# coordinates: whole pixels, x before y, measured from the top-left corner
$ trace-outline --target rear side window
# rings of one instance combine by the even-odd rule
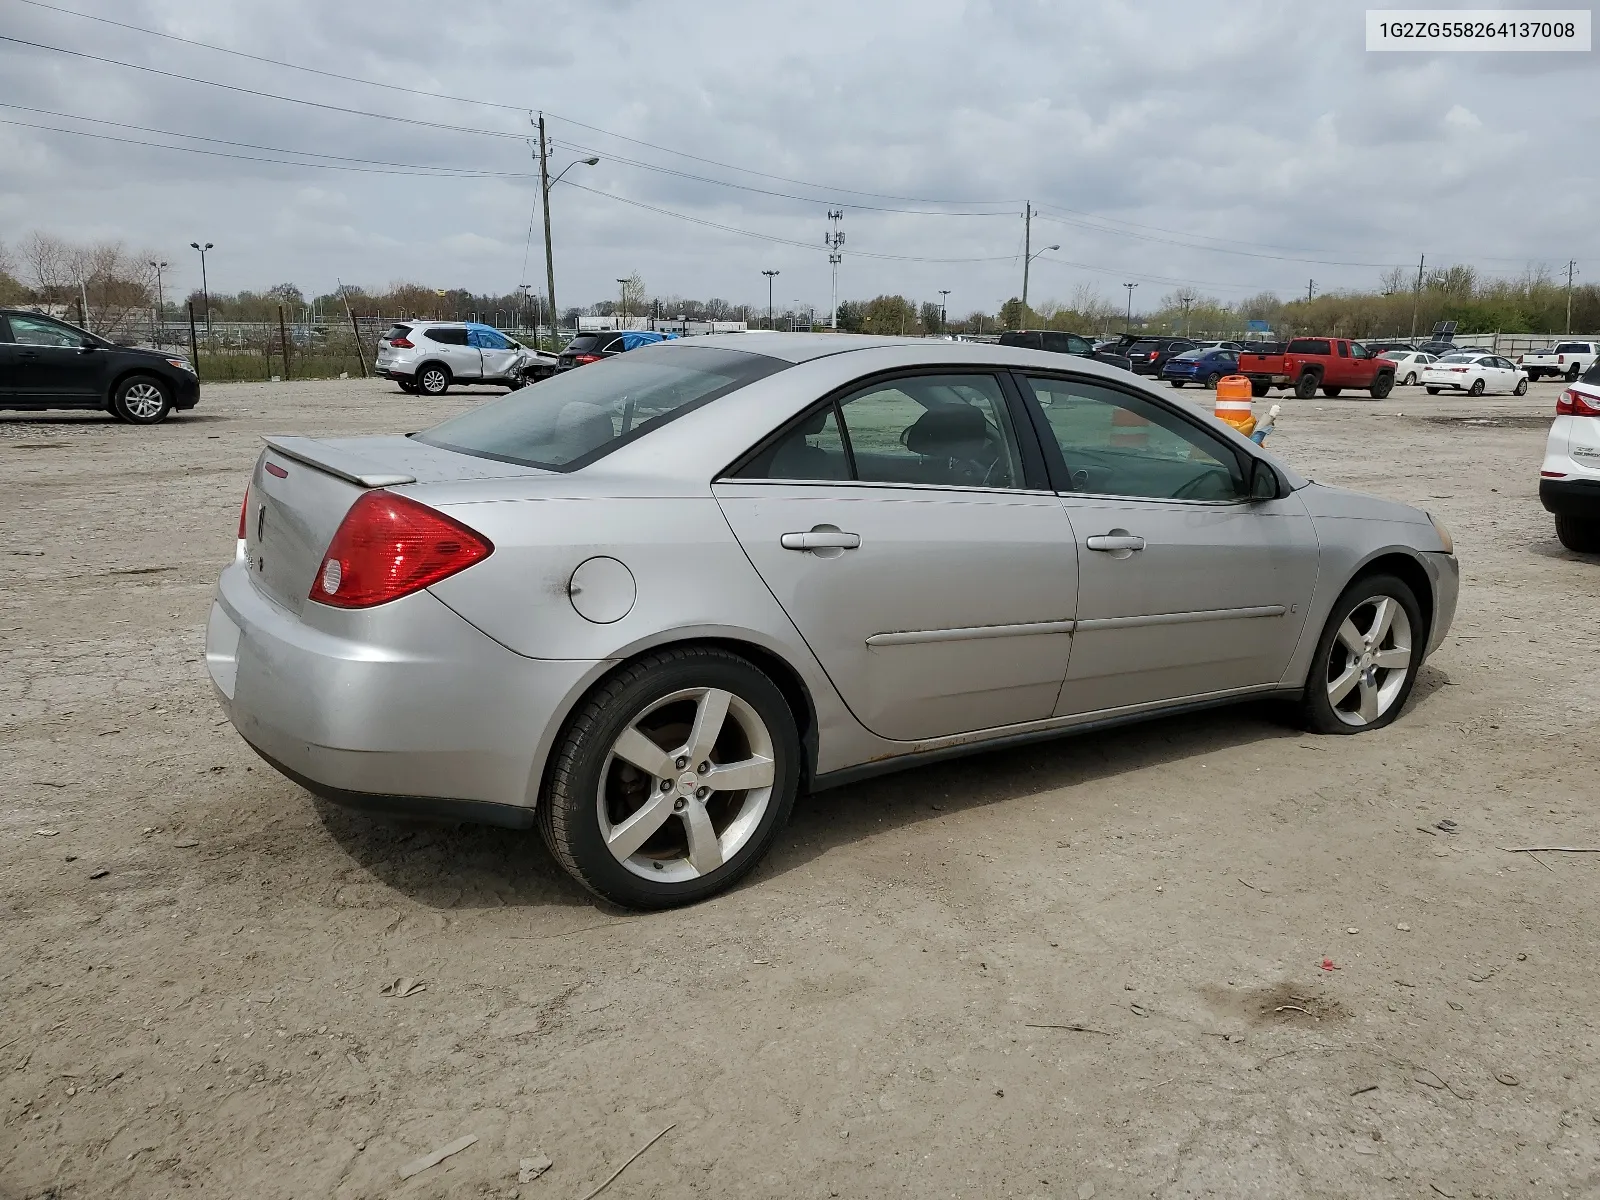
[[[699,406],[785,368],[789,364],[765,356],[717,348],[674,345],[609,358],[578,370],[573,370],[470,411],[414,436],[424,443],[477,456],[554,470],[575,470]]]
[[[1288,343],[1285,353],[1292,354],[1316,356],[1325,356],[1331,354],[1331,348],[1327,339],[1296,339]]]
[[[435,343],[439,344],[464,346],[468,344],[467,331],[464,327],[436,327],[423,331],[426,338]]]
[[[1153,351],[1158,351],[1160,348],[1160,344],[1152,340],[1142,340],[1134,343],[1129,349],[1131,353],[1147,353]]]
[[[407,338],[411,331],[411,327],[403,324],[394,324],[382,336],[383,340],[390,341]]]

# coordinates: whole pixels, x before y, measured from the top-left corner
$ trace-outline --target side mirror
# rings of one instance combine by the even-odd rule
[[[1264,500],[1277,499],[1279,495],[1279,479],[1274,469],[1265,460],[1251,457],[1248,481],[1248,497],[1253,500]]]

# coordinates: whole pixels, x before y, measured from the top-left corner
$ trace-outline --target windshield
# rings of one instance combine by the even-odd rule
[[[555,470],[575,470],[698,406],[785,368],[790,364],[764,356],[718,348],[665,344],[610,358],[566,373],[461,415],[414,436],[427,444],[493,459]]]

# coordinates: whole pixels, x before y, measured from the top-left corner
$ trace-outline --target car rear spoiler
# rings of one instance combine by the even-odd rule
[[[313,438],[287,435],[268,435],[263,439],[269,447],[283,455],[365,488],[380,488],[417,482],[414,474],[391,470],[351,452],[327,445]]]

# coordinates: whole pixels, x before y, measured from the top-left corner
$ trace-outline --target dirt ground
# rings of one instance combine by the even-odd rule
[[[411,431],[482,397],[425,401],[370,382],[207,386],[199,409],[148,431],[82,415],[0,416],[0,1197],[583,1197],[665,1129],[605,1192],[610,1197],[1260,1196],[1549,1197],[1600,1193],[1600,1056],[1595,1052],[1600,855],[1511,853],[1501,847],[1600,845],[1595,635],[1600,564],[1562,550],[1535,492],[1556,385],[1539,383],[1526,398],[1287,401],[1272,447],[1311,476],[1428,506],[1453,529],[1465,576],[1458,622],[1396,726],[1354,739],[1302,736],[1262,707],[1233,709],[986,755],[803,799],[770,860],[734,892],[690,910],[637,917],[600,907],[556,869],[534,833],[384,823],[324,806],[261,764],[220,717],[201,658],[204,620],[262,432]],[[405,1181],[399,1167],[470,1134],[475,1144]],[[519,1186],[519,1160],[545,1154],[555,1165]],[[424,985],[401,999],[379,991],[401,976]]]

